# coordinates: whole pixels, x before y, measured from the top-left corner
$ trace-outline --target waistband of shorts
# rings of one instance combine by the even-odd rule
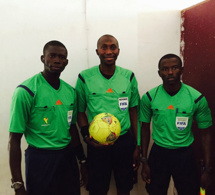
[[[134,137],[130,129],[128,129],[127,132],[122,135],[119,136],[118,140],[122,140],[127,138],[128,137],[133,137],[134,140]],[[135,140],[134,141],[135,143]]]
[[[51,154],[51,153],[55,154],[57,153],[61,153],[70,149],[71,149],[71,144],[68,144],[67,146],[61,149],[50,149],[38,148],[28,145],[27,149],[26,150],[34,152],[44,153],[48,154],[47,153]]]
[[[186,147],[182,147],[173,149],[167,148],[160,146],[155,143],[153,143],[153,147],[158,148],[161,150],[172,151],[185,151],[190,149],[191,147],[192,149],[192,144]]]

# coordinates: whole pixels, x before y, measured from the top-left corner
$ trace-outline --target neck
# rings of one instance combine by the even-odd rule
[[[60,85],[60,81],[59,76],[60,78],[60,73],[51,74],[44,71],[42,73],[43,76],[46,80],[53,88],[58,89]]]
[[[116,67],[114,63],[114,65],[109,65],[109,66],[101,64],[99,66],[100,71],[104,74],[107,75],[113,75],[115,71]]]
[[[163,84],[163,86],[165,90],[169,95],[173,96],[178,93],[178,92],[181,88],[181,82],[179,82],[179,83],[171,85],[167,85]]]

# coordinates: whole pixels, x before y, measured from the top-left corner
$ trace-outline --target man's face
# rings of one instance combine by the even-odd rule
[[[108,37],[104,36],[106,37],[102,37],[98,43],[98,46],[96,52],[100,59],[101,64],[104,65],[109,65],[107,66],[115,65],[115,63],[119,54],[119,48],[118,43],[116,39],[112,37]]]
[[[160,64],[159,71],[158,70],[159,75],[162,79],[163,80],[163,84],[170,85],[178,84],[180,82],[180,78],[183,71],[183,67],[180,64],[178,59],[173,57],[174,58],[164,59],[162,60]]]
[[[41,56],[41,60],[44,64],[44,70],[45,72],[54,73],[61,73],[64,69],[65,67],[68,63],[67,56],[67,52],[65,48],[60,46],[49,46],[45,51],[44,55]]]

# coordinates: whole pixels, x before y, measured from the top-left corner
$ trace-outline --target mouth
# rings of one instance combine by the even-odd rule
[[[114,61],[116,59],[113,57],[105,57],[104,60],[108,62],[108,61],[111,62],[109,61]]]
[[[168,78],[166,79],[168,80],[175,80],[175,77],[170,77]]]
[[[104,58],[109,61],[111,60],[114,60],[113,56],[112,58],[108,57],[110,58]]]
[[[52,68],[51,66],[52,70],[61,70],[61,67],[57,66],[52,66]]]

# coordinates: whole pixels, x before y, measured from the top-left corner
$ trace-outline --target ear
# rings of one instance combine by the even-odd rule
[[[44,62],[44,55],[41,55],[41,60],[43,64]]]
[[[161,78],[160,70],[158,70],[158,74]]]
[[[97,55],[99,55],[98,50],[97,48],[96,51]]]
[[[181,67],[181,73],[182,75],[184,71],[184,67]]]
[[[65,66],[67,66],[69,61],[68,58],[65,63]]]

